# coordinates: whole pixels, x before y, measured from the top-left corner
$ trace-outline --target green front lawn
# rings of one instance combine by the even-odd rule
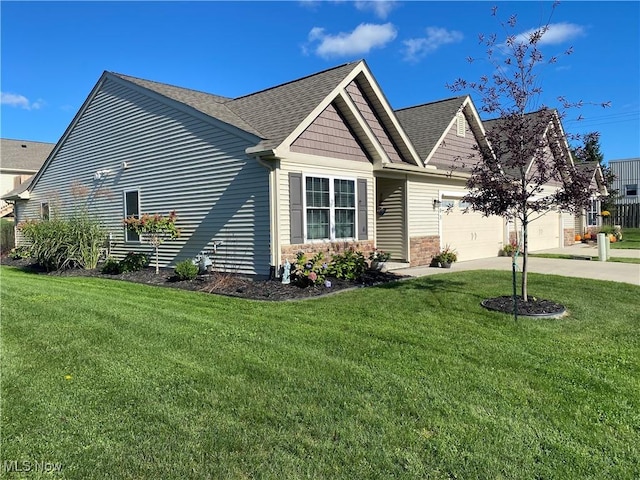
[[[621,242],[616,242],[611,244],[611,249],[640,249],[640,229],[623,229],[622,233],[623,237]]]
[[[197,479],[295,478],[332,479],[432,478],[436,479],[637,478],[640,470],[640,342],[637,304],[640,288],[626,284],[530,274],[531,294],[564,303],[572,315],[560,320],[521,320],[483,310],[478,304],[483,298],[510,293],[510,272],[461,272],[434,276],[307,301],[278,303],[256,302],[99,279],[39,276],[1,267],[2,460],[61,462],[63,471],[42,478]]]

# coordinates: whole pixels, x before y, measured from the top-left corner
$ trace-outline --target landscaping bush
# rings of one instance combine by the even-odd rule
[[[8,252],[12,250],[15,246],[15,237],[14,222],[4,219],[0,219],[0,252],[3,254]]]
[[[101,269],[101,273],[106,274],[114,275],[122,273],[122,268],[119,262],[115,258],[109,257],[104,262]]]
[[[324,256],[322,252],[317,253],[309,260],[303,252],[298,252],[296,262],[293,266],[292,273],[292,280],[298,285],[304,287],[323,283],[328,269],[328,265],[324,260]]]
[[[147,253],[142,253],[128,252],[124,259],[120,261],[119,265],[122,273],[129,272],[133,272],[141,270],[149,265],[150,257]]]
[[[104,242],[105,234],[97,221],[85,215],[75,215],[68,219],[62,219],[56,218],[44,221],[27,221],[18,225],[25,238],[31,244],[30,251],[34,260],[48,271],[72,268],[82,268],[89,269],[96,268],[100,254],[100,250]]]
[[[29,246],[19,246],[13,249],[10,252],[8,257],[14,260],[17,260],[29,258],[31,257],[30,248]]]
[[[362,252],[349,249],[340,254],[336,254],[332,255],[332,261],[328,269],[328,274],[336,278],[353,281],[362,277],[367,267],[367,262]]]
[[[185,260],[177,264],[175,268],[175,274],[179,280],[191,280],[197,277],[199,267],[190,260]]]

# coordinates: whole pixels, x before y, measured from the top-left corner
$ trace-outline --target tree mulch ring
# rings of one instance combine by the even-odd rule
[[[2,257],[2,265],[14,266],[30,273],[57,276],[91,277],[120,280],[129,282],[195,291],[249,299],[274,301],[297,300],[314,298],[349,289],[379,285],[400,280],[408,277],[388,272],[369,270],[358,280],[351,281],[332,278],[327,278],[331,283],[330,287],[323,285],[316,285],[303,288],[294,284],[282,284],[280,279],[268,280],[262,280],[231,273],[216,273],[205,275],[200,275],[192,280],[178,280],[172,268],[160,268],[159,273],[155,274],[155,268],[148,267],[138,271],[118,274],[103,274],[99,269],[71,269],[51,272],[47,272],[37,265],[32,264],[28,259],[13,260],[8,257]]]
[[[517,296],[518,302],[517,306],[518,316],[536,318],[560,318],[567,314],[566,309],[563,305],[544,299],[539,299],[529,294],[527,303],[523,301],[521,296]],[[484,300],[480,303],[486,309],[509,314],[514,314],[513,296],[501,296]]]

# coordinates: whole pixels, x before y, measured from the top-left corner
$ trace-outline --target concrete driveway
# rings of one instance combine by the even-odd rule
[[[640,264],[632,264],[612,262],[603,262],[590,260],[556,259],[530,257],[528,265],[529,272],[545,274],[551,274],[570,277],[589,278],[627,283],[640,286]],[[510,257],[495,257],[454,263],[450,269],[445,269],[433,267],[415,267],[394,269],[394,273],[413,276],[421,276],[471,270],[511,270],[512,264]],[[540,251],[534,253],[558,253],[579,256],[598,256],[597,248],[581,244],[577,244],[569,247]],[[611,257],[621,257],[640,258],[640,250],[629,250],[617,249],[611,251]],[[518,258],[518,271],[521,271],[522,259]]]

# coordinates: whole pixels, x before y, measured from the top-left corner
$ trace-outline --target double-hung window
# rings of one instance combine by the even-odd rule
[[[138,219],[140,215],[139,190],[132,190],[130,191],[124,191],[124,208],[125,218],[133,217]],[[125,242],[139,242],[140,238],[137,233],[125,227]]]
[[[355,180],[338,178],[308,176],[305,180],[306,220],[306,234],[307,240],[327,240],[356,238],[356,195]]]

